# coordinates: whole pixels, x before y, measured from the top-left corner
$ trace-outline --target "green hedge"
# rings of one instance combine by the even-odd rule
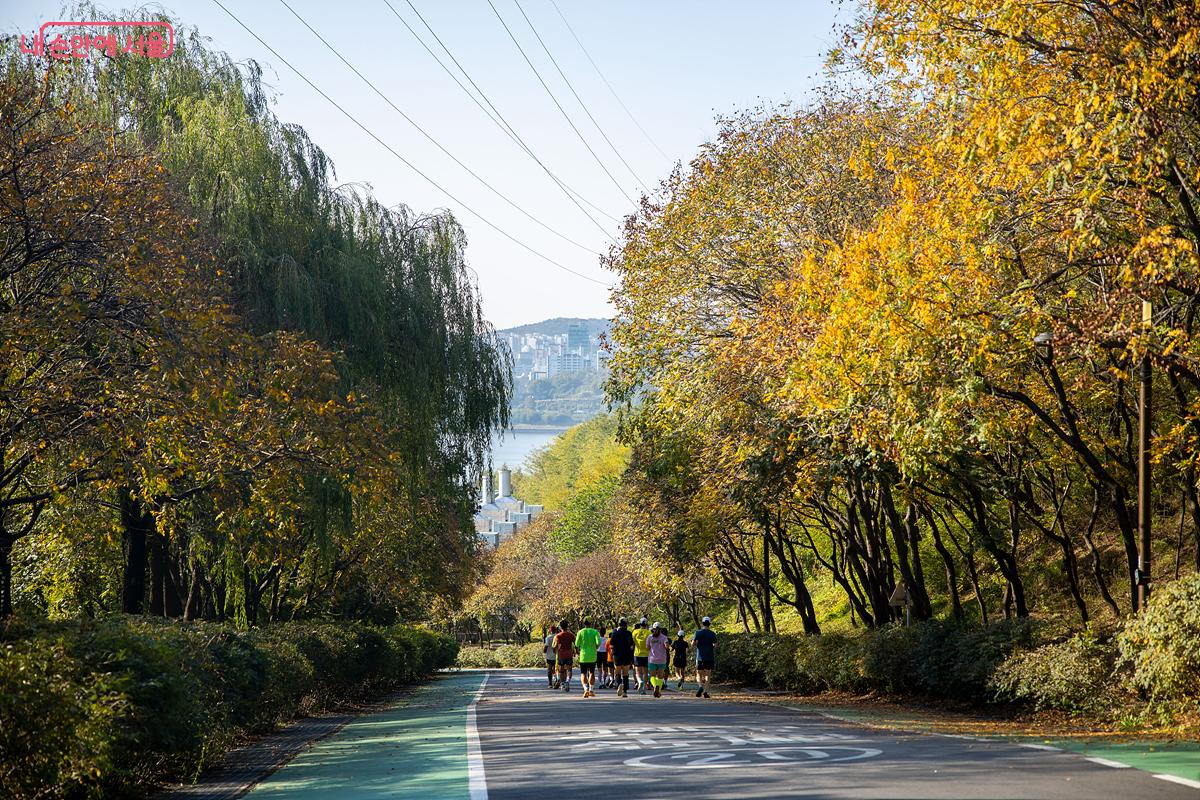
[[[850,634],[828,634],[810,637],[784,634],[720,634],[715,678],[809,694],[829,689],[857,693],[924,694],[966,701],[983,701],[990,695],[989,681],[997,666],[1015,649],[1033,645],[1034,628],[1029,621],[1004,622],[983,626],[931,621],[906,627],[892,626]]]
[[[536,642],[523,645],[503,645],[494,649],[475,646],[462,647],[459,652],[456,665],[461,668],[498,668],[521,667],[544,667],[545,663],[542,645]]]
[[[269,730],[281,722],[344,702],[366,699],[454,664],[458,645],[452,638],[413,628],[375,628],[360,624],[281,624],[242,633],[217,624],[150,621],[144,618],[117,617],[94,622],[31,624],[12,621],[0,629],[0,785],[11,798],[135,796],[167,778],[189,779],[243,735]]]
[[[807,694],[828,690],[896,695],[922,695],[975,703],[1016,701],[1036,707],[1108,717],[1124,713],[1139,696],[1158,711],[1194,713],[1200,700],[1200,574],[1158,586],[1144,612],[1121,623],[1115,636],[1100,636],[1092,629],[1064,639],[1041,641],[1045,633],[1030,620],[1004,621],[986,626],[935,621],[841,634],[814,636],[759,634],[720,634],[716,679]]]

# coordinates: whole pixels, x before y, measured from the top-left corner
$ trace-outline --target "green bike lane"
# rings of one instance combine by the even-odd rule
[[[484,685],[487,673],[465,672],[442,676],[411,691],[390,707],[360,717],[309,746],[295,758],[256,785],[245,797],[255,800],[364,800],[368,798],[397,798],[441,800],[470,800],[470,786],[467,726],[468,712]]]

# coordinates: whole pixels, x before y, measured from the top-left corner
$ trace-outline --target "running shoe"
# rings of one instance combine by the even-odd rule
[[[695,697],[699,698],[703,696],[703,690],[700,688],[698,688],[695,693]]]
[[[704,692],[703,693],[703,697],[707,699],[708,698],[710,698],[710,696],[708,692],[706,691]]]
[[[653,695],[655,698],[659,698],[663,695],[661,695],[661,691],[660,689],[656,687],[654,692]]]
[[[626,695],[625,688],[621,685],[617,690],[617,697],[625,697]]]

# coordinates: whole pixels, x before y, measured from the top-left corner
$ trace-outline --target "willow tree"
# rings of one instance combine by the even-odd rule
[[[449,213],[419,215],[403,207],[383,208],[366,189],[337,185],[332,163],[299,126],[282,123],[273,114],[257,63],[238,63],[209,47],[196,31],[177,27],[177,49],[169,59],[114,59],[57,65],[47,73],[47,88],[56,101],[76,109],[83,123],[126,147],[148,152],[198,221],[195,237],[215,260],[213,289],[246,333],[264,343],[284,337],[327,353],[334,381],[314,381],[303,396],[349,409],[372,433],[365,443],[350,437],[339,450],[358,465],[346,469],[340,459],[295,459],[284,472],[251,477],[242,467],[230,467],[224,502],[237,501],[242,516],[220,509],[210,481],[182,469],[169,493],[138,486],[155,460],[147,449],[125,450],[132,468],[115,470],[134,481],[117,491],[127,541],[145,534],[165,540],[180,574],[172,591],[185,594],[198,582],[210,584],[208,614],[239,607],[238,616],[255,616],[259,596],[271,595],[270,614],[308,613],[317,602],[334,603],[357,581],[407,589],[409,602],[427,592],[460,592],[475,542],[470,525],[473,486],[487,455],[492,428],[506,423],[510,383],[507,355],[481,313],[478,294],[465,260],[465,236]],[[237,518],[246,525],[230,537],[217,530]],[[283,390],[277,396],[284,407],[297,393]],[[274,421],[288,418],[282,406],[268,414]],[[136,607],[134,588],[125,606]],[[77,16],[95,16],[86,5]]]

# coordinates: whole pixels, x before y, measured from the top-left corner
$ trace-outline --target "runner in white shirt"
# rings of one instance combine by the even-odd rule
[[[597,665],[601,674],[600,677],[600,684],[602,688],[611,688],[610,666],[607,657],[607,645],[608,639],[605,627],[600,627],[599,630],[600,637],[598,649],[598,654]]]

